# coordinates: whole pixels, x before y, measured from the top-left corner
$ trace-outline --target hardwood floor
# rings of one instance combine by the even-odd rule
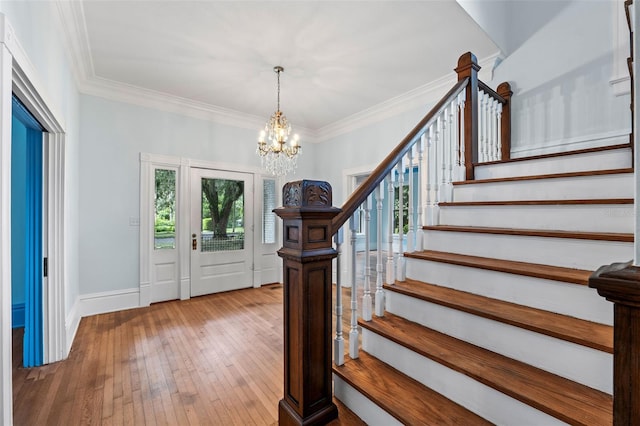
[[[277,424],[277,405],[283,394],[282,285],[274,285],[195,298],[188,300],[155,304],[150,307],[99,315],[82,319],[69,358],[64,361],[38,368],[27,369],[21,368],[20,332],[14,334],[14,363],[13,380],[15,425],[269,425]],[[365,424],[337,400],[341,417],[331,425],[360,425]]]

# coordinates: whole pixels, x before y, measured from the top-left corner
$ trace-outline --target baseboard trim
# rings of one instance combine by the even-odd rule
[[[25,303],[16,303],[12,305],[12,328],[17,328],[24,327],[25,323]]]
[[[140,307],[140,292],[139,288],[130,288],[121,290],[89,294],[80,296],[80,316],[83,317],[105,313],[112,312]]]
[[[80,298],[78,297],[74,302],[70,310],[65,319],[65,328],[66,336],[63,359],[67,358],[69,354],[74,340],[78,330],[81,317],[79,314]]]

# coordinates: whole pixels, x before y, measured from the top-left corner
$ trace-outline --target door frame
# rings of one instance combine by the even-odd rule
[[[253,287],[259,287],[263,284],[259,260],[262,256],[264,251],[261,237],[262,233],[262,191],[256,188],[262,188],[262,179],[275,178],[265,173],[260,167],[240,166],[236,164],[191,159],[182,157],[147,153],[140,153],[140,248],[140,306],[149,306],[151,302],[152,257],[153,243],[154,203],[154,182],[153,169],[160,167],[177,168],[177,191],[176,210],[177,214],[176,233],[176,245],[178,252],[178,271],[180,300],[190,299],[191,279],[190,273],[191,259],[191,208],[190,204],[191,184],[191,168],[197,168],[253,174],[253,229],[254,234],[253,255]],[[281,247],[281,235],[277,232],[277,243],[274,247]],[[276,178],[277,186],[282,187],[283,178]],[[278,279],[282,281],[281,270]],[[279,194],[278,201],[282,201]]]
[[[65,207],[65,130],[61,116],[48,100],[42,87],[38,74],[28,56],[18,41],[14,30],[5,16],[0,13],[0,236],[0,346],[0,421],[4,424],[11,424],[13,419],[11,301],[11,130],[12,97],[14,93],[45,129],[43,141],[45,147],[44,158],[44,178],[48,195],[44,200],[45,220],[49,228],[42,240],[48,242],[42,253],[48,253],[48,285],[43,289],[44,347],[44,363],[50,363],[63,359],[68,355],[75,330],[75,324],[66,324],[65,317]]]

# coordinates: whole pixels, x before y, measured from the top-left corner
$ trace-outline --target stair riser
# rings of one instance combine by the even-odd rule
[[[582,285],[572,284],[501,272],[418,259],[407,258],[407,277],[416,280],[427,282],[493,298],[605,324],[612,325],[613,321],[613,311],[612,304],[601,297],[594,290]]]
[[[563,423],[552,417],[475,380],[416,353],[379,335],[363,329],[362,343],[363,349],[390,365],[484,418],[496,424],[539,425],[559,425]]]
[[[629,148],[622,149],[548,158],[534,160],[520,161],[475,167],[475,175],[476,179],[482,179],[549,174],[558,173],[573,172],[627,168],[632,167],[632,156]]]
[[[630,204],[622,205],[517,205],[481,206],[440,206],[439,224],[444,225],[473,226],[551,230],[599,232],[633,233],[634,207]]]
[[[344,403],[344,404],[367,424],[373,426],[400,426],[403,424],[397,420],[350,385],[335,374],[333,375],[334,385],[334,394],[336,398]]]
[[[391,291],[386,291],[386,307],[388,311],[412,321],[473,344],[521,361],[607,393],[612,393],[612,355],[604,352],[555,338],[439,305]]]
[[[426,250],[432,250],[510,260],[581,269],[594,270],[603,265],[633,259],[633,243],[609,241],[524,236],[488,234],[464,232],[434,231],[424,231],[423,243]]]
[[[540,179],[533,180],[484,183],[460,185],[454,185],[453,201],[512,201],[516,200],[573,199],[620,198],[633,198],[633,174],[625,172],[625,174],[586,176],[566,178]]]

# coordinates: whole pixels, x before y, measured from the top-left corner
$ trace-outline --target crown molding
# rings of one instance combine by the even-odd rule
[[[90,53],[90,46],[84,13],[83,0],[74,1],[56,0],[66,47],[78,88],[81,93],[140,106],[247,129],[260,129],[264,124],[265,118],[221,107],[103,78],[96,76]],[[337,136],[386,119],[407,111],[430,105],[437,101],[445,90],[456,82],[456,73],[451,73],[436,80],[347,117],[319,129],[313,129],[297,127],[297,131],[305,142],[322,142]],[[490,81],[494,69],[500,58],[501,53],[497,52],[480,61],[481,68],[480,75],[483,80]]]

